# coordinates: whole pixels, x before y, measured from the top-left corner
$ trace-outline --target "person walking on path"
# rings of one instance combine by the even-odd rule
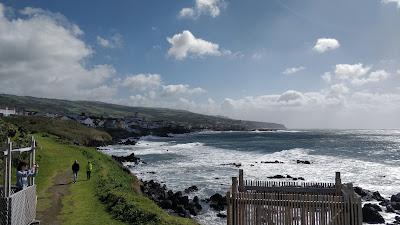
[[[78,161],[79,160],[75,160],[74,164],[72,165],[73,177],[73,183],[76,183],[78,177],[78,173],[80,168]]]
[[[17,174],[16,172],[17,180],[16,184],[17,188],[17,192],[18,191],[25,189],[27,186],[28,188],[28,178],[36,176],[38,169],[39,166],[35,164],[31,169],[28,169],[28,164],[25,162],[21,161],[18,165],[17,168]]]
[[[91,162],[89,160],[86,167],[87,180],[90,180],[91,176],[91,173],[93,169],[93,166]]]

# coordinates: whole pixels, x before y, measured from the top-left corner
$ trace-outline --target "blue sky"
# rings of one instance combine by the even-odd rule
[[[284,123],[290,127],[321,128],[399,128],[400,122],[396,115],[400,112],[400,28],[400,0],[303,0],[256,0],[242,1],[238,0],[136,1],[69,1],[40,1],[1,1],[2,13],[0,24],[0,59],[5,59],[0,65],[0,88],[6,93],[44,97],[97,100],[127,105],[178,108],[202,113],[224,115],[235,118],[279,122]]]

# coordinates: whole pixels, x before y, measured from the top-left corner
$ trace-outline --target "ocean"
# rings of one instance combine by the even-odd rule
[[[283,130],[285,131],[262,132],[202,132],[175,136],[168,138],[164,138],[148,136],[141,139],[136,146],[108,146],[105,154],[126,155],[133,152],[148,164],[141,164],[131,168],[132,173],[144,180],[154,180],[165,183],[170,190],[181,191],[193,185],[197,185],[200,191],[192,193],[191,197],[197,195],[201,199],[205,199],[216,193],[225,194],[229,189],[232,176],[238,176],[238,167],[221,164],[240,163],[243,170],[245,179],[270,180],[266,177],[280,174],[295,177],[303,177],[305,181],[326,182],[334,182],[335,171],[341,172],[343,183],[353,182],[354,186],[358,186],[369,190],[378,191],[386,198],[400,192],[400,130]],[[195,218],[203,225],[225,225],[227,220],[216,217],[217,212],[211,210],[204,204],[205,210]],[[265,164],[260,161],[276,161],[284,162],[280,164]],[[308,160],[311,164],[298,164],[296,160]],[[385,219],[392,220],[392,215],[384,214]]]

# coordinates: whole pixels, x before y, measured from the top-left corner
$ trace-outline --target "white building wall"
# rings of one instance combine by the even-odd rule
[[[16,111],[14,107],[14,109],[10,109],[6,108],[4,109],[0,109],[0,114],[2,114],[4,116],[16,115]]]

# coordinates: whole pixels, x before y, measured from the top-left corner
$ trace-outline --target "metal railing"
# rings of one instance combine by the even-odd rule
[[[32,168],[35,163],[35,158],[36,144],[34,139],[32,137],[32,142],[31,147],[22,148],[18,149],[13,149],[12,144],[10,140],[8,140],[8,147],[7,151],[0,151],[0,153],[3,153],[4,171],[3,170],[4,178],[4,186],[1,186],[0,195],[0,225],[27,225],[38,221],[35,221],[36,213],[36,207],[37,201],[35,180],[33,177],[29,177],[29,186],[20,191],[16,191],[16,187],[11,185],[12,168],[12,153],[25,152],[29,152],[29,166]]]

